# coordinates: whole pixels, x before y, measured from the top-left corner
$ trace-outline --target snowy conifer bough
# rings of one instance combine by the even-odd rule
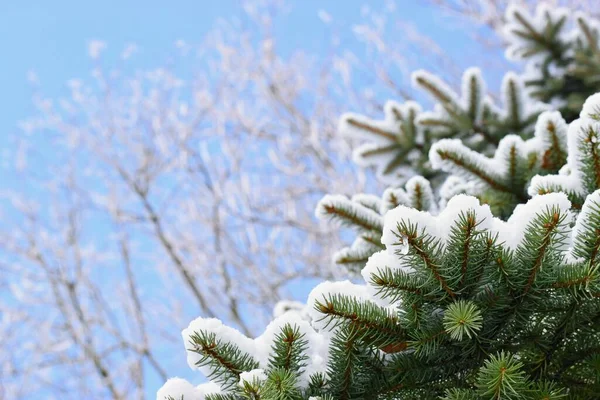
[[[568,130],[568,124],[576,118],[586,97],[600,89],[600,81],[595,80],[596,73],[586,73],[598,59],[598,22],[561,8],[553,9],[540,5],[532,16],[516,7],[509,7],[506,14],[506,26],[502,29],[507,39],[507,55],[510,59],[525,62],[525,73],[521,75],[510,72],[504,76],[499,103],[488,94],[481,72],[476,68],[470,68],[463,74],[461,90],[456,91],[435,75],[422,71],[413,73],[413,83],[436,100],[433,111],[424,111],[420,105],[411,101],[404,104],[388,102],[385,108],[385,119],[380,121],[355,114],[342,115],[339,125],[340,133],[365,142],[354,150],[354,159],[359,165],[373,167],[379,177],[391,186],[384,194],[378,212],[382,216],[390,205],[409,204],[418,209],[433,212],[442,208],[449,198],[460,193],[472,195],[490,206],[495,216],[507,219],[518,204],[523,203],[536,194],[565,190],[576,209],[580,208],[587,195],[599,187],[594,178],[594,157],[588,159],[591,164],[585,168],[578,160],[593,150],[597,130],[595,124],[597,97],[590,97],[580,120]],[[335,196],[326,196],[319,205],[317,216],[340,221],[359,233],[352,246],[341,249],[334,255],[334,262],[355,272],[363,267],[368,257],[378,249],[381,230],[365,224],[365,204]],[[427,197],[423,205],[408,201],[400,188],[404,184],[410,186],[405,189],[414,198]],[[581,124],[590,127],[587,133],[579,133]]]
[[[366,284],[360,285],[348,282],[324,283],[316,287],[308,298],[309,322],[296,311],[286,312],[269,325],[263,335],[253,340],[213,319],[195,319],[183,333],[190,367],[200,369],[212,380],[211,395],[203,387],[195,389],[178,381],[169,381],[159,394],[166,398],[183,399],[304,399],[314,396],[336,399],[383,398],[558,398],[567,395],[573,398],[592,398],[600,389],[598,362],[600,357],[600,284],[597,255],[600,243],[600,191],[594,191],[586,200],[576,218],[566,193],[540,194],[518,208],[506,222],[494,217],[489,207],[470,195],[454,196],[437,216],[402,205],[385,213],[382,241],[385,248],[371,256],[362,273]]]
[[[509,8],[507,30],[521,39],[510,43],[509,53],[527,59],[543,73],[561,53],[565,73],[553,75],[555,92],[550,96],[543,81],[537,85],[512,73],[506,76],[502,109],[486,97],[481,75],[473,68],[465,73],[460,96],[432,75],[417,72],[414,79],[440,102],[433,112],[422,112],[418,104],[387,104],[385,121],[374,121],[353,114],[342,117],[341,130],[373,140],[355,151],[356,161],[376,167],[379,176],[397,183],[380,197],[361,193],[351,198],[337,195],[325,196],[318,205],[316,216],[336,219],[357,230],[356,242],[334,255],[334,260],[361,274],[364,282],[324,282],[311,291],[305,310],[295,307],[281,314],[254,340],[214,319],[196,319],[182,333],[190,367],[200,369],[212,383],[195,388],[182,380],[169,380],[157,395],[159,399],[554,399],[593,399],[600,393],[600,161],[600,93],[589,97],[575,121],[574,101],[595,91],[593,84],[572,65],[592,63],[598,39],[595,23],[574,17],[585,36],[563,39],[568,13],[541,7],[534,19]],[[561,109],[555,112],[533,98],[551,101]],[[525,86],[537,87],[529,93]]]

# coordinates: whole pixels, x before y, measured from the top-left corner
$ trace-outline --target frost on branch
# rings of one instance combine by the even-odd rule
[[[429,93],[438,103],[432,112],[421,113],[417,122],[431,130],[431,136],[435,138],[461,138],[469,148],[480,151],[493,150],[500,139],[512,132],[519,132],[526,137],[530,135],[531,128],[537,116],[545,107],[540,103],[533,101],[526,95],[520,78],[511,72],[505,75],[502,86],[503,108],[498,107],[485,92],[485,84],[479,70],[475,68],[470,68],[463,74],[462,91],[460,96],[449,89],[445,83],[435,76],[424,71],[418,71],[413,76],[414,83]]]
[[[412,207],[419,210],[429,211],[433,213],[437,212],[437,203],[429,181],[419,176],[415,176],[407,181],[404,188],[389,188],[385,190],[381,198],[373,195],[362,194],[356,195],[349,199],[343,196],[326,196],[319,202],[316,213],[318,217],[336,220],[353,229],[358,234],[351,246],[343,248],[333,254],[333,262],[346,268],[353,273],[358,273],[364,266],[370,256],[374,253],[382,249],[381,236],[383,225],[383,217],[387,211],[401,205]]]
[[[493,158],[489,158],[471,149],[456,139],[443,139],[433,145],[430,152],[430,160],[433,167],[455,175],[470,183],[469,187],[463,187],[467,193],[477,196],[481,200],[492,207],[494,214],[504,218],[510,216],[515,206],[527,200],[527,186],[534,174],[556,173],[564,164],[567,152],[566,143],[567,125],[558,112],[544,112],[539,117],[535,127],[534,137],[525,141],[516,135],[507,135],[500,142]]]
[[[600,90],[600,77],[599,22],[582,13],[574,13],[566,9],[540,4],[533,16],[528,13],[521,7],[514,6],[507,9],[506,18],[507,22],[504,31],[508,44],[506,52],[508,58],[526,62],[525,83],[533,97],[559,107],[568,122],[576,117],[586,97]]]
[[[587,99],[579,118],[571,123],[568,129],[567,140],[568,153],[566,166],[556,174],[543,176],[534,176],[529,187],[529,195],[535,195],[559,191],[567,194],[575,209],[580,209],[588,194],[600,189],[600,149],[599,145],[600,135],[600,120],[597,113],[600,108],[600,95],[596,94]]]
[[[315,212],[317,217],[321,219],[329,218],[351,227],[359,232],[376,232],[381,230],[382,225],[382,221],[381,217],[376,210],[365,206],[360,202],[355,200],[351,200],[342,195],[326,195],[318,204]]]
[[[437,137],[451,136],[460,132],[464,134],[473,133],[473,128],[481,123],[486,110],[485,93],[486,89],[484,81],[478,68],[471,68],[464,72],[462,83],[462,92],[459,96],[444,82],[436,76],[425,71],[418,71],[413,74],[412,79],[414,84],[430,94],[438,103],[435,111],[422,113],[418,119],[418,123],[432,129],[433,134]]]
[[[565,41],[568,39],[562,29],[565,24],[569,14],[569,10],[564,8],[552,8],[545,4],[543,4],[537,7],[535,15],[531,15],[521,8],[515,5],[508,8],[506,12],[506,16],[507,22],[504,29],[506,38],[509,42],[506,51],[507,58],[518,61],[530,59],[536,57],[542,59],[558,55],[561,48],[565,46]]]
[[[374,166],[379,177],[387,183],[402,182],[414,175],[422,173],[424,168],[422,164],[426,162],[418,150],[422,147],[424,139],[424,133],[415,121],[421,110],[417,103],[411,102],[400,104],[391,101],[385,104],[384,113],[384,120],[373,120],[357,114],[345,114],[341,117],[338,129],[340,133],[354,139],[362,140],[366,142],[354,150],[354,159],[360,166]]]
[[[511,72],[505,76],[502,87],[503,107],[498,107],[486,93],[486,86],[479,70],[471,67],[463,76],[461,93],[457,94],[444,82],[436,76],[424,71],[418,71],[413,74],[413,81],[415,85],[430,94],[436,102],[433,111],[421,112],[418,106],[411,102],[403,106],[389,101],[385,109],[386,117],[384,121],[375,121],[353,114],[342,116],[339,131],[354,138],[363,140],[367,142],[356,149],[357,161],[364,166],[375,166],[379,176],[392,183],[403,183],[413,175],[421,175],[437,183],[444,176],[427,161],[427,155],[432,145],[441,138],[452,138],[461,139],[469,148],[486,154],[495,150],[500,140],[510,133],[517,132],[524,138],[532,137],[534,123],[538,115],[547,107],[527,96],[520,78]],[[406,120],[406,115],[410,115],[410,121]]]

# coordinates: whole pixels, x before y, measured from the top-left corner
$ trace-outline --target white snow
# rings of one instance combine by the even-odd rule
[[[359,285],[346,280],[344,281],[335,281],[337,282],[327,281],[323,282],[316,286],[309,294],[307,302],[309,313],[312,319],[313,326],[321,333],[330,331],[329,330],[325,321],[323,321],[323,314],[314,307],[317,302],[323,303],[327,299],[334,295],[340,295],[351,296],[359,300],[373,301],[372,294],[368,287],[365,285]]]
[[[391,144],[397,141],[385,135],[380,135],[357,127],[349,123],[349,119],[368,125],[386,132],[391,136],[395,137],[401,135],[401,120],[397,119],[395,112],[398,112],[404,119],[411,112],[418,114],[421,110],[420,105],[414,102],[407,102],[402,104],[392,101],[387,101],[384,107],[384,120],[379,120],[371,119],[355,113],[346,113],[341,116],[338,125],[338,132],[343,135],[355,139],[362,139],[382,145]]]
[[[384,120],[371,119],[355,113],[343,114],[338,123],[338,132],[347,137],[357,140],[362,143],[353,150],[353,161],[361,167],[375,167],[377,177],[383,182],[391,184],[402,182],[415,175],[414,169],[406,165],[401,165],[389,172],[385,172],[385,168],[393,158],[397,155],[395,151],[376,152],[366,155],[364,154],[389,146],[404,142],[409,143],[403,130],[403,121],[409,120],[412,115],[418,116],[421,112],[420,105],[411,101],[401,104],[389,100],[384,107]],[[416,143],[422,142],[423,136],[422,128],[417,125],[414,139]],[[407,155],[408,159],[421,156],[418,151],[412,151]],[[370,126],[372,130],[360,128],[349,122],[354,121],[359,124]]]
[[[260,365],[266,367],[268,363],[268,359],[271,354],[271,347],[274,341],[276,334],[280,333],[281,329],[287,324],[298,327],[300,332],[304,334],[304,339],[308,341],[306,349],[306,354],[308,357],[307,365],[302,372],[299,378],[299,383],[300,387],[307,387],[310,381],[310,376],[315,373],[320,372],[325,374],[326,372],[329,343],[329,336],[318,334],[308,322],[300,317],[297,313],[292,312],[288,312],[277,318],[269,324],[262,335],[256,339],[257,346],[259,354],[258,357]]]
[[[489,158],[480,153],[470,149],[466,146],[458,139],[443,139],[438,141],[430,148],[429,157],[432,167],[447,172],[451,173],[471,183],[479,189],[487,187],[487,183],[463,168],[459,167],[452,161],[443,159],[437,151],[447,152],[468,160],[486,172],[493,179],[500,180],[502,175],[506,172],[506,165],[502,160],[511,145],[516,142],[519,149],[522,148],[522,140],[515,135],[509,135],[501,140],[494,158]]]
[[[199,333],[201,331],[215,333],[217,340],[230,343],[234,343],[241,351],[251,355],[256,355],[256,349],[254,341],[250,339],[237,330],[224,324],[219,320],[215,318],[198,318],[190,322],[189,326],[181,332],[187,353],[187,358],[188,366],[192,369],[199,369],[205,375],[210,374],[210,367],[207,366],[199,367],[195,364],[202,358],[199,354],[189,350],[193,348],[191,337],[195,332]]]
[[[268,362],[271,355],[273,342],[276,336],[286,324],[297,327],[308,342],[307,349],[307,355],[311,361],[301,374],[300,379],[301,386],[308,386],[310,374],[317,372],[326,372],[326,363],[329,343],[328,336],[319,335],[299,313],[294,311],[288,311],[273,320],[266,328],[263,334],[253,340],[245,336],[238,331],[225,325],[220,320],[199,318],[191,322],[189,326],[182,333],[186,349],[190,349],[189,340],[190,335],[201,330],[215,333],[218,340],[235,344],[242,351],[252,356],[259,364],[259,368],[265,370],[268,366]],[[188,365],[193,369],[199,369],[207,376],[211,369],[207,366],[199,368],[194,364],[200,359],[199,355],[188,350]],[[253,374],[244,376],[259,376],[256,370]]]
[[[570,210],[571,204],[567,197],[564,193],[551,193],[549,194],[536,196],[531,199],[525,204],[518,205],[509,219],[505,222],[498,220],[495,221],[494,227],[498,234],[498,238],[500,243],[504,242],[507,247],[514,250],[520,245],[524,237],[527,228],[539,213],[555,208],[561,216],[567,216],[562,223],[562,225],[557,228],[564,231],[568,228],[573,216]],[[566,247],[559,250],[567,250]]]
[[[561,149],[567,151],[567,135],[568,128],[566,123],[559,112],[543,112],[539,117],[536,124],[534,137],[524,142],[518,135],[507,135],[500,142],[493,158],[489,158],[476,151],[472,150],[457,139],[443,139],[435,143],[430,150],[429,157],[433,168],[442,170],[453,174],[440,190],[442,200],[451,196],[457,191],[472,194],[490,186],[487,182],[461,167],[457,166],[453,161],[443,159],[438,152],[442,151],[454,154],[458,157],[467,160],[487,173],[493,179],[501,182],[507,171],[508,165],[506,161],[512,153],[516,152],[517,159],[526,159],[530,153],[538,154],[538,160],[542,159],[547,149],[554,145],[554,140],[547,127],[551,124],[555,129],[555,135]],[[532,195],[531,187],[535,187],[536,194],[540,179],[535,177],[529,190]],[[544,182],[551,178],[545,177],[540,180]],[[573,178],[559,178],[565,181]],[[572,139],[575,135],[569,135]]]
[[[361,253],[371,253],[376,251],[380,248],[365,240],[359,236],[355,240],[350,247],[345,247],[334,253],[332,257],[332,261],[337,264],[342,260],[346,258],[352,253],[360,252]]]
[[[167,400],[169,396],[175,399],[180,399],[183,397],[184,400],[203,400],[204,397],[192,384],[185,380],[180,378],[170,378],[158,391],[156,397],[157,400]]]
[[[582,118],[590,118],[596,120],[600,120],[600,93],[597,93],[587,98],[583,106],[580,116]]]
[[[378,196],[371,194],[359,193],[361,194],[356,194],[352,196],[351,200],[364,206],[370,209],[378,211],[381,209],[381,200]]]
[[[219,386],[212,382],[201,384],[195,387],[190,383],[183,379],[175,377],[176,378],[171,378],[158,390],[156,398],[158,400],[166,400],[170,396],[175,399],[179,400],[183,397],[184,400],[204,400],[207,395],[220,393],[220,389]]]
[[[297,312],[303,315],[305,307],[303,303],[296,301],[284,300],[280,300],[282,301],[278,301],[274,307],[273,314],[274,318],[280,317],[287,312]]]
[[[240,380],[239,385],[243,387],[245,383],[252,385],[256,383],[260,383],[266,380],[267,376],[263,369],[257,368],[259,369],[254,369],[250,371],[245,371],[240,374]]]
[[[221,392],[219,386],[213,382],[210,382],[202,384],[196,386],[196,392],[200,395],[200,399],[204,399],[206,395],[211,394],[217,394]]]
[[[451,198],[459,194],[474,194],[475,188],[473,182],[467,182],[462,178],[458,176],[454,175],[449,175],[439,189],[439,208],[444,209]]]
[[[408,273],[413,273],[414,269],[406,263],[397,255],[393,254],[386,250],[381,250],[371,256],[362,270],[361,274],[366,283],[369,285],[371,284],[371,275],[380,273],[378,272],[385,269],[398,269]]]
[[[470,210],[475,212],[477,221],[481,221],[480,228],[490,227],[492,216],[489,206],[480,204],[477,198],[460,194],[454,197],[449,201],[446,207],[437,217],[428,212],[418,211],[409,207],[401,206],[386,213],[384,221],[384,227],[382,239],[382,243],[386,245],[387,250],[393,254],[396,250],[398,239],[398,235],[397,226],[403,222],[410,223],[416,226],[417,233],[421,233],[424,229],[425,233],[441,241],[440,245],[444,246],[449,236],[451,230],[460,214]]]

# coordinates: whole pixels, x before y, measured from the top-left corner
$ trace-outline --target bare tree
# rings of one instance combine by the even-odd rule
[[[378,113],[385,98],[408,99],[413,95],[407,76],[413,66],[426,67],[452,79],[459,71],[446,53],[409,22],[401,20],[392,2],[380,13],[364,7],[362,23],[353,27],[355,39],[364,43],[364,54],[345,52],[345,26],[321,11],[321,19],[331,27],[331,52],[321,60],[301,51],[283,57],[272,27],[284,5],[268,1],[256,6],[246,5],[243,19],[220,22],[200,47],[178,42],[170,61],[164,67],[133,72],[126,61],[135,49],[128,46],[117,63],[102,57],[102,42],[91,42],[92,80],[70,80],[68,99],[48,99],[37,89],[34,98],[37,114],[21,124],[23,130],[15,138],[8,168],[12,182],[1,192],[0,265],[0,307],[0,398],[97,399],[144,399],[149,378],[160,382],[177,371],[170,367],[171,354],[178,358],[181,339],[172,333],[196,316],[217,316],[249,335],[257,334],[269,318],[274,303],[293,295],[307,278],[324,279],[340,275],[330,264],[331,249],[342,247],[334,230],[313,220],[314,205],[326,193],[355,193],[369,189],[350,159],[350,144],[336,134],[337,117],[345,110],[357,109]],[[451,10],[496,27],[463,2],[443,4]],[[497,18],[502,9],[492,8]]]

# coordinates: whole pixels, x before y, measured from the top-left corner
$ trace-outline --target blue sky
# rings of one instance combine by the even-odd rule
[[[64,89],[66,80],[76,77],[88,77],[92,66],[87,55],[87,42],[99,38],[118,51],[132,41],[144,49],[136,59],[140,62],[159,65],[172,48],[175,40],[183,38],[190,41],[201,38],[218,17],[226,17],[236,11],[235,1],[227,0],[217,1],[172,1],[168,3],[160,1],[127,1],[109,0],[93,2],[70,0],[46,1],[42,0],[16,1],[0,1],[0,51],[3,57],[0,79],[0,105],[3,111],[0,115],[0,135],[5,137],[5,131],[14,129],[15,122],[31,114],[30,100],[31,92],[27,79],[28,71],[36,71],[44,92],[49,95],[59,95]]]
[[[219,18],[229,18],[241,14],[240,0],[174,0],[169,2],[153,0],[109,0],[99,1],[55,0],[0,0],[0,96],[0,147],[11,152],[9,136],[17,132],[17,122],[33,114],[31,99],[32,92],[26,76],[33,70],[39,79],[42,92],[49,97],[59,97],[66,92],[66,82],[72,78],[88,79],[93,65],[87,54],[87,42],[97,39],[108,43],[107,52],[114,60],[127,44],[134,43],[141,49],[132,62],[132,68],[150,68],[163,65],[174,49],[174,42],[180,38],[189,43],[198,43]],[[344,26],[350,31],[350,26],[360,21],[360,7],[366,0],[290,0],[291,12],[276,26],[280,48],[284,51],[301,48],[318,55],[325,55],[329,41],[325,35],[327,29],[317,16],[321,8],[334,17],[336,24]],[[464,52],[464,47],[471,39],[463,32],[458,30],[455,23],[428,8],[424,1],[400,0],[397,2],[402,18],[413,22],[452,55],[457,56]],[[151,378],[148,384],[149,398],[153,398],[155,391],[163,383]],[[385,1],[370,1],[370,5],[375,9],[383,8]],[[185,368],[185,354],[181,352],[181,365]],[[461,64],[470,65],[469,60],[463,57]],[[0,176],[0,190],[3,182],[8,182]],[[168,371],[176,374],[182,371]],[[358,46],[355,42],[348,46]]]
[[[235,0],[175,0],[167,2],[155,0],[113,0],[95,1],[57,0],[51,1],[39,0],[17,1],[0,1],[0,53],[2,57],[0,80],[0,107],[0,137],[6,138],[6,132],[13,130],[17,121],[31,114],[30,100],[31,92],[27,79],[27,71],[35,71],[46,95],[59,95],[64,90],[66,81],[71,78],[89,76],[91,64],[86,52],[87,41],[99,38],[109,44],[109,51],[119,51],[129,43],[134,42],[142,49],[136,57],[136,64],[159,65],[172,50],[175,40],[184,39],[191,43],[198,42],[218,18],[226,18],[240,14],[240,2]],[[313,51],[323,50],[323,25],[317,17],[318,10],[324,9],[334,16],[337,22],[352,23],[359,21],[362,0],[290,0],[292,10],[282,30],[289,48],[300,47]],[[400,0],[401,15],[417,24],[446,48],[457,49],[456,40],[459,33],[447,24],[440,24],[439,12],[433,15],[423,1]],[[372,8],[383,7],[383,1],[370,1]]]

